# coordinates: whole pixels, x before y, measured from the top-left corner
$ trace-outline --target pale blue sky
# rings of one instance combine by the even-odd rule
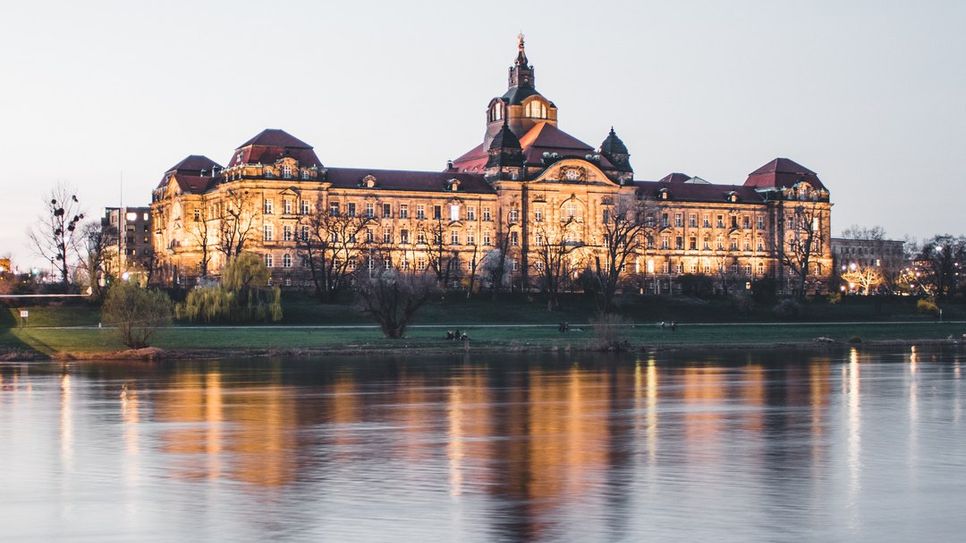
[[[961,163],[966,145],[966,2],[818,2],[472,2],[60,2],[6,2],[0,10],[0,178],[4,191],[0,227],[0,252],[33,262],[23,234],[40,210],[42,194],[59,179],[75,184],[90,215],[116,203],[122,171],[126,205],[146,205],[163,171],[190,153],[205,154],[224,164],[235,147],[265,127],[282,128],[313,145],[325,165],[437,170],[482,140],[485,104],[506,89],[506,69],[514,58],[516,33],[524,31],[539,90],[559,107],[560,128],[595,146],[613,124],[629,148],[637,178],[652,180],[676,170],[722,183],[742,183],[748,172],[777,156],[789,157],[818,172],[832,193],[834,233],[853,223],[883,225],[892,237],[963,232],[966,173]]]

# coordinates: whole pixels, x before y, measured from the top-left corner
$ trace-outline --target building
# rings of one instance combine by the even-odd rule
[[[153,268],[153,236],[151,226],[151,207],[107,207],[101,221],[106,252],[105,267],[109,274],[120,277],[127,273],[129,278],[133,275],[146,277]]]
[[[873,267],[885,270],[899,270],[906,265],[904,249],[905,242],[900,240],[831,238],[832,254],[838,271],[844,272],[851,268],[858,268]]]
[[[557,105],[536,90],[534,67],[529,63],[521,35],[506,92],[487,103],[482,141],[438,172],[325,167],[312,146],[283,131],[268,128],[235,149],[225,167],[204,156],[190,155],[167,171],[153,194],[154,247],[164,279],[174,283],[190,282],[199,275],[216,273],[239,248],[262,254],[277,284],[304,285],[310,264],[299,244],[306,234],[308,218],[319,212],[369,219],[364,230],[342,236],[367,248],[346,255],[350,265],[382,265],[410,269],[433,268],[442,279],[441,260],[446,260],[446,283],[477,276],[481,262],[501,254],[507,271],[505,281],[522,288],[538,288],[546,271],[546,247],[565,247],[567,276],[573,277],[605,252],[607,225],[617,216],[633,215],[645,225],[633,254],[621,271],[642,291],[669,292],[681,274],[702,274],[745,284],[752,279],[773,277],[781,289],[822,291],[831,272],[829,192],[816,173],[786,158],[777,158],[751,172],[743,184],[712,184],[700,178],[674,172],[657,181],[636,180],[628,149],[612,127],[596,148],[559,129]]]

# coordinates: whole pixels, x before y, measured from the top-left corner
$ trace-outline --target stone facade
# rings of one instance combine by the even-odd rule
[[[794,290],[801,284],[799,270],[807,260],[806,290],[823,291],[832,270],[829,193],[815,173],[788,159],[775,159],[751,173],[742,185],[715,184],[677,172],[657,181],[635,180],[628,150],[613,129],[596,149],[557,128],[557,106],[536,91],[534,68],[529,64],[521,37],[507,92],[488,103],[483,141],[439,172],[337,168],[324,166],[311,146],[280,130],[266,130],[237,148],[225,168],[205,157],[192,155],[168,170],[153,195],[154,248],[161,268],[158,278],[173,283],[190,282],[203,271],[216,275],[232,252],[232,241],[243,232],[245,250],[263,254],[277,284],[299,286],[308,284],[298,240],[307,218],[320,209],[368,219],[362,232],[369,248],[353,256],[356,265],[383,265],[417,270],[432,265],[434,252],[458,256],[452,282],[473,272],[473,266],[499,252],[507,258],[508,282],[522,288],[538,288],[542,263],[536,254],[555,236],[574,250],[567,251],[568,267],[574,275],[606,250],[603,238],[608,217],[630,210],[642,224],[640,245],[622,272],[641,291],[663,293],[675,290],[675,278],[687,273],[743,284],[769,276],[784,290]],[[391,256],[373,264],[373,247]]]

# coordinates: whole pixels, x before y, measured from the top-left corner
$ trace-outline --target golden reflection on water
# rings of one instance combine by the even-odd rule
[[[73,428],[73,415],[71,383],[71,375],[65,371],[60,378],[60,429],[59,433],[60,441],[60,454],[62,466],[66,470],[70,470],[73,466],[74,437]]]
[[[857,522],[858,511],[854,510],[854,502],[860,492],[861,460],[861,407],[860,384],[860,357],[857,349],[853,347],[849,353],[849,363],[842,368],[847,377],[846,388],[847,412],[848,413],[846,426],[847,440],[847,467],[849,475],[848,493],[849,497],[849,506],[853,508],[851,512],[851,521]]]

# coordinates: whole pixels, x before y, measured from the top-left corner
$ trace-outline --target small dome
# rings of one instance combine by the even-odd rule
[[[509,128],[505,117],[504,119],[504,123],[499,132],[494,137],[489,147],[490,150],[499,149],[521,149],[521,145],[517,137]]]
[[[629,153],[627,148],[621,139],[616,134],[612,126],[609,133],[600,146],[600,152],[610,155],[628,155]]]

